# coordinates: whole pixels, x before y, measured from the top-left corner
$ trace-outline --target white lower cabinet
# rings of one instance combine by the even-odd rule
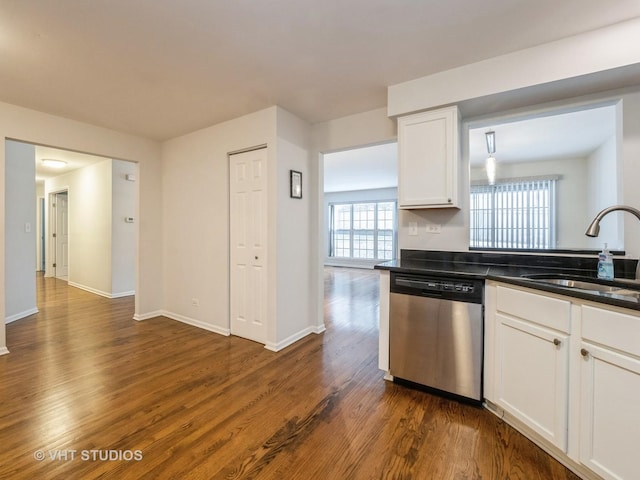
[[[638,311],[603,305],[535,290],[488,281],[485,290],[485,347],[491,351],[485,353],[485,392],[489,407],[585,479],[595,478],[635,480],[640,479],[640,316]]]
[[[498,405],[512,414],[535,431],[541,436],[562,450],[566,452],[567,430],[568,371],[568,344],[566,335],[523,321],[498,314],[500,333],[500,381],[498,391]]]
[[[640,479],[640,459],[638,455],[640,443],[640,361],[637,357],[640,353],[640,318],[628,315],[584,306],[582,310],[583,333],[581,345],[580,432],[579,449],[581,462],[606,479]],[[607,345],[596,344],[600,331],[607,336],[620,338],[610,338]]]
[[[567,443],[568,361],[568,332],[570,312],[570,302],[556,299],[541,299],[533,293],[498,286],[495,317],[497,341],[496,373],[494,377],[497,381],[496,404],[525,424],[543,438],[565,452]]]

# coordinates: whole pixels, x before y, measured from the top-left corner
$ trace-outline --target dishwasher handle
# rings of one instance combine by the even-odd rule
[[[402,278],[395,278],[395,284],[399,286],[416,289],[423,290],[440,290],[439,285],[437,282],[426,280],[421,280]]]

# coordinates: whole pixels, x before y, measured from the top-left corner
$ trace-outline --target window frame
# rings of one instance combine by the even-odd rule
[[[386,199],[382,200],[369,200],[337,201],[328,203],[328,232],[329,238],[327,255],[329,259],[337,261],[376,262],[387,261],[395,258],[397,247],[397,232],[398,212],[396,199]],[[373,229],[364,228],[356,229],[354,227],[355,218],[354,211],[354,205],[367,205],[372,203],[374,207]],[[373,233],[373,258],[359,257],[354,257],[354,241],[355,235],[364,233],[366,235]],[[350,206],[349,229],[334,229],[335,222],[334,218],[336,206]],[[392,204],[391,212],[393,212],[392,225],[392,229],[382,229],[378,228],[379,220],[379,204]],[[380,258],[379,253],[378,244],[380,236],[379,232],[391,232],[391,238],[392,242],[391,251],[391,258]],[[349,232],[349,256],[336,256],[335,234],[340,232],[344,233]]]

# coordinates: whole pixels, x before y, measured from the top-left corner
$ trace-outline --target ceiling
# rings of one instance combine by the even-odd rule
[[[506,120],[498,120],[493,124],[477,128],[469,128],[469,156],[471,166],[483,165],[488,155],[485,133],[491,130],[495,132],[496,151],[494,156],[498,162],[507,163],[575,158],[583,158],[593,152],[616,133],[616,109],[613,105],[564,113],[550,112],[546,115],[529,118],[513,118]]]
[[[167,139],[277,104],[312,124],[385,106],[387,86],[605,26],[640,16],[639,0],[604,1],[600,0],[447,0],[350,0],[346,2],[307,0],[236,1],[206,0],[138,0],[134,2],[105,0],[0,0],[0,101],[158,140]]]
[[[382,188],[397,187],[397,143],[391,143],[341,151],[324,155],[324,193],[334,192],[351,191]]]
[[[108,159],[104,157],[91,155],[53,148],[41,146],[35,146],[36,182],[41,182],[49,178],[65,174],[77,169],[85,167],[94,163],[105,161]],[[64,168],[58,169],[45,166],[41,161],[45,159],[63,160],[66,164]]]

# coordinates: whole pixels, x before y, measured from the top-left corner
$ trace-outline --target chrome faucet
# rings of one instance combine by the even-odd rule
[[[599,212],[590,224],[586,230],[585,235],[591,237],[597,237],[599,233],[600,227],[600,222],[604,216],[611,212],[616,211],[625,211],[631,213],[637,217],[640,222],[640,210],[629,206],[623,205],[615,205],[606,208]],[[640,259],[637,263],[636,270],[635,279],[640,281]]]

